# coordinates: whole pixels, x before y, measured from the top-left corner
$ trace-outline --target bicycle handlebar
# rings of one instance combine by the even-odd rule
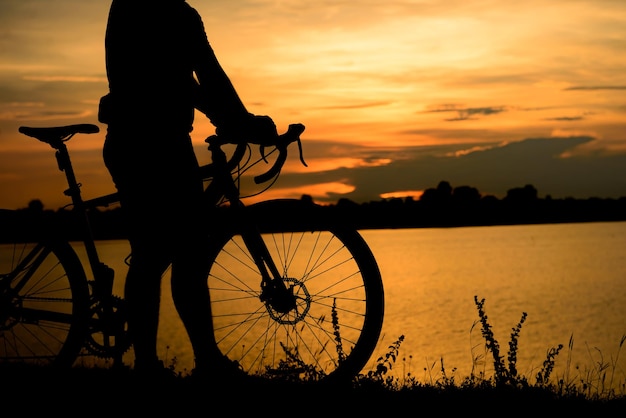
[[[303,157],[303,151],[300,136],[304,131],[305,128],[303,124],[291,124],[286,132],[278,137],[276,144],[269,144],[275,146],[279,152],[278,156],[272,167],[269,170],[262,174],[254,177],[255,184],[259,184],[265,182],[272,178],[279,173],[287,158],[287,149],[290,144],[294,142],[298,143],[299,156],[301,163],[306,167],[307,165]],[[266,144],[260,144],[260,151],[263,158],[265,161],[265,155],[264,151]]]
[[[265,148],[269,146],[274,146],[278,150],[279,154],[271,168],[264,173],[254,177],[255,184],[259,184],[268,181],[279,173],[287,158],[287,149],[290,144],[294,142],[298,142],[300,160],[305,167],[307,165],[303,157],[302,146],[300,136],[304,131],[305,128],[303,124],[298,123],[296,124],[290,124],[286,132],[278,136],[275,141],[257,142],[253,141],[239,141],[217,135],[211,135],[204,141],[209,144],[209,150],[218,148],[222,145],[229,144],[236,144],[237,146],[231,158],[226,163],[229,172],[237,166],[245,154],[248,144],[251,143],[259,146],[262,158],[267,162],[265,158]],[[207,171],[209,167],[205,165],[204,169]]]

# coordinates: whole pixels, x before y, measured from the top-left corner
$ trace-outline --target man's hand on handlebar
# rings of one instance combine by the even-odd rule
[[[277,128],[273,120],[269,116],[261,115],[255,115],[250,123],[251,125],[250,130],[252,131],[251,142],[260,144],[271,144],[276,143],[278,136]]]
[[[250,143],[269,146],[276,143],[279,135],[275,124],[271,117],[264,115],[256,115],[250,114],[249,117],[245,118],[238,123],[227,126],[221,126],[216,128],[216,134],[231,141],[236,142],[244,141]]]
[[[302,146],[300,136],[303,132],[305,128],[303,124],[299,123],[289,125],[287,131],[282,134],[278,135],[276,128],[271,118],[263,116],[259,117],[255,115],[255,120],[259,123],[260,129],[267,129],[263,137],[263,141],[259,141],[259,136],[254,140],[241,136],[241,129],[238,135],[236,131],[226,131],[217,129],[216,134],[208,137],[204,141],[210,146],[208,147],[213,153],[213,163],[201,167],[202,175],[205,178],[214,177],[213,166],[219,160],[227,173],[238,165],[249,143],[258,144],[262,158],[265,160],[265,155],[264,148],[267,146],[273,146],[278,151],[278,155],[271,168],[266,172],[253,178],[257,184],[267,181],[277,175],[278,175],[286,159],[288,146],[293,142],[297,142],[301,164],[307,166],[303,157]],[[237,144],[236,149],[229,160],[226,160],[225,156],[220,147],[225,144]]]

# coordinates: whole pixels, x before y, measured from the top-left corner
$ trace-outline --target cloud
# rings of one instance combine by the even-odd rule
[[[476,107],[465,107],[454,104],[445,104],[439,105],[427,110],[420,113],[432,113],[455,112],[459,115],[454,118],[443,119],[446,121],[456,121],[476,119],[472,116],[479,115],[487,116],[502,113],[508,109],[504,106]]]
[[[0,108],[0,121],[43,121],[66,120],[68,124],[73,123],[77,120],[93,117],[95,111],[89,110],[64,110],[60,109],[56,110],[46,110],[46,108],[42,106],[14,106],[13,108],[3,109]]]
[[[584,120],[584,117],[580,116],[571,117],[563,116],[564,117],[561,117],[547,118],[543,120],[552,121],[577,121]]]
[[[33,75],[28,76],[24,76],[22,80],[29,81],[52,82],[57,82],[90,83],[107,83],[107,78],[103,76],[58,76],[38,75],[40,76]]]
[[[564,91],[583,90],[595,91],[598,90],[626,90],[626,85],[599,85],[597,86],[573,86],[563,89]]]
[[[464,185],[476,187],[482,195],[491,194],[502,198],[510,188],[533,184],[541,195],[550,195],[555,198],[621,197],[626,195],[626,155],[578,155],[569,158],[570,151],[598,140],[589,136],[573,136],[569,137],[537,137],[462,153],[460,145],[439,147],[437,152],[424,153],[420,146],[401,150],[402,158],[393,158],[394,151],[388,149],[386,153],[394,162],[383,166],[346,168],[314,173],[284,173],[280,180],[286,184],[314,184],[342,182],[355,190],[341,195],[329,193],[332,199],[342,197],[357,201],[368,201],[398,190],[422,190],[435,186],[442,180],[449,181],[454,187]],[[354,152],[368,152],[355,146]]]
[[[319,109],[325,109],[330,110],[337,109],[341,110],[348,109],[357,109],[387,106],[393,103],[392,102],[386,101],[378,101],[376,102],[372,102],[358,103],[342,105],[326,106],[319,107]]]

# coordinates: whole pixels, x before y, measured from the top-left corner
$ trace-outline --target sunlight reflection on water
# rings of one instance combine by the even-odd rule
[[[600,349],[606,360],[616,356],[621,338],[626,332],[626,292],[624,284],[626,269],[626,223],[589,223],[581,224],[481,227],[472,228],[363,231],[364,235],[379,261],[385,284],[387,309],[383,331],[386,339],[379,347],[380,355],[392,341],[402,334],[406,337],[400,352],[400,359],[412,356],[410,371],[421,380],[425,370],[438,373],[442,356],[448,377],[455,367],[460,377],[469,376],[473,358],[485,352],[479,324],[470,332],[478,316],[473,297],[485,298],[485,309],[503,356],[507,353],[512,329],[520,320],[523,312],[529,313],[519,338],[518,371],[532,379],[546,357],[547,350],[562,343],[565,347],[558,358],[555,371],[566,365],[569,339],[573,336],[572,366],[591,367],[599,358],[589,356],[588,346],[594,356],[598,353],[592,347]],[[408,372],[408,365],[397,364],[396,373]],[[621,374],[623,382],[625,361],[621,360]],[[487,366],[493,365],[489,356]]]
[[[601,360],[610,363],[617,356],[620,340],[626,332],[626,222],[424,229],[373,230],[361,232],[378,260],[385,287],[386,311],[382,338],[365,373],[400,335],[406,336],[392,373],[403,377],[409,372],[423,383],[440,377],[442,357],[448,378],[456,367],[457,382],[471,373],[473,357],[485,360],[476,370],[491,373],[492,359],[485,356],[480,326],[472,328],[478,317],[474,296],[485,299],[485,309],[505,360],[512,329],[520,320],[523,312],[529,313],[520,333],[517,369],[532,382],[550,348],[563,344],[565,348],[557,358],[555,374],[563,374],[571,354],[570,376],[575,373],[574,367],[580,366],[580,373],[585,373]],[[169,277],[165,278],[163,289],[162,314],[159,339],[159,353],[167,361],[177,358],[177,370],[191,370],[193,363],[187,336],[174,310],[169,289]],[[122,259],[129,253],[126,241],[101,241],[102,260],[116,269],[116,293],[121,295],[126,268]],[[626,353],[622,353],[615,379],[625,381]],[[567,347],[572,335],[574,344],[572,353]]]

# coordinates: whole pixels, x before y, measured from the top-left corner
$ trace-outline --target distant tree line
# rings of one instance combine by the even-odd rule
[[[475,187],[467,186],[452,187],[448,181],[441,181],[436,188],[429,188],[416,200],[410,197],[388,199],[360,204],[344,199],[337,201],[336,208],[344,218],[351,217],[362,229],[371,228],[440,227],[503,225],[611,221],[626,221],[626,196],[618,199],[604,198],[576,199],[572,198],[554,199],[549,195],[544,198],[539,198],[537,189],[531,185],[510,189],[502,200],[492,195],[482,195]]]
[[[510,189],[504,198],[500,199],[490,195],[482,195],[476,188],[468,186],[452,187],[448,181],[441,181],[436,188],[426,189],[419,199],[407,198],[395,198],[359,203],[346,199],[340,199],[334,204],[321,206],[314,203],[311,196],[303,195],[300,200],[308,205],[306,213],[294,213],[276,214],[280,220],[295,219],[294,225],[308,217],[320,218],[333,223],[348,224],[358,229],[372,229],[473,226],[585,222],[609,222],[626,220],[626,198],[553,199],[549,196],[539,198],[537,189],[531,185]],[[46,210],[41,200],[32,200],[26,208],[13,211],[0,211],[1,238],[3,242],[31,238],[38,235],[43,230],[66,234],[69,239],[78,239],[80,233],[79,226],[70,209]],[[123,219],[119,208],[106,209],[92,209],[90,218],[94,239],[114,239],[125,238]],[[209,216],[217,219],[228,215],[216,208]],[[262,214],[257,219],[271,218]]]

